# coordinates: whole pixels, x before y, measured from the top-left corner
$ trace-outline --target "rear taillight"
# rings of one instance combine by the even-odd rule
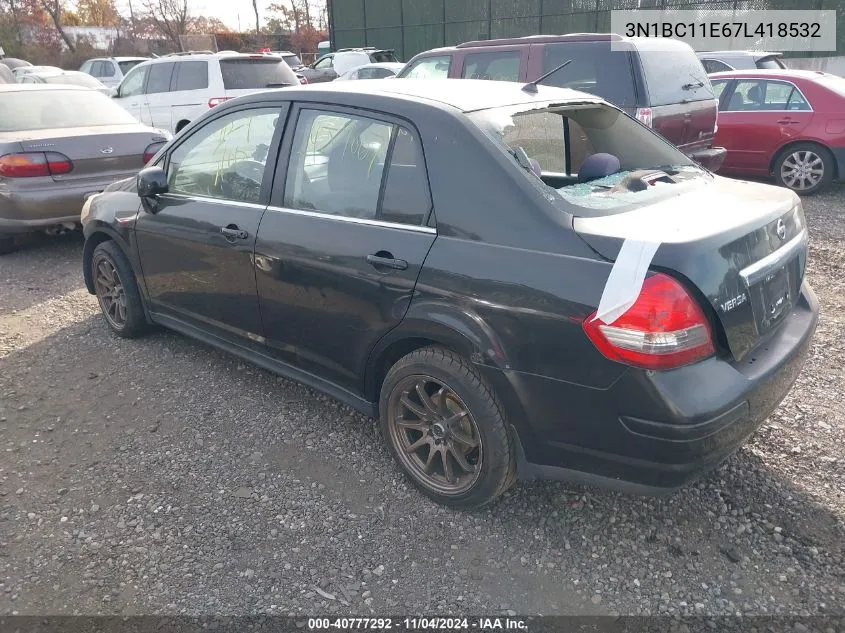
[[[303,75],[297,75],[300,84],[304,85],[308,84],[308,78]]]
[[[213,108],[231,99],[229,97],[215,97],[208,100],[208,107]]]
[[[146,165],[152,160],[165,143],[161,142],[157,142],[150,145],[145,149],[143,156],[143,164]]]
[[[693,363],[711,356],[715,353],[711,328],[701,308],[680,283],[668,275],[659,273],[647,278],[634,305],[611,325],[595,318],[595,313],[585,320],[583,326],[586,333],[597,348],[608,358],[625,364],[653,370],[666,370]]]
[[[645,107],[643,108],[637,108],[636,114],[636,118],[645,125],[652,128],[653,122],[653,112],[651,108]]]
[[[22,178],[52,176],[66,174],[73,170],[73,163],[67,156],[54,152],[35,152],[31,153],[19,153],[0,156],[0,176],[11,178]]]

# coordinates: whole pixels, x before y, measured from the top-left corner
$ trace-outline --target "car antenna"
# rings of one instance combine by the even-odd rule
[[[544,74],[535,80],[526,84],[522,88],[522,90],[529,93],[534,94],[538,93],[537,85],[542,81],[565,67],[571,63],[574,59],[570,59],[550,71]]]

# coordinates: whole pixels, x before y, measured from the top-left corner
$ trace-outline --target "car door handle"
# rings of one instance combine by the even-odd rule
[[[777,121],[777,123],[782,124],[794,124],[798,123],[798,121],[790,118],[785,118],[787,119],[782,119]]]
[[[406,270],[408,267],[408,262],[404,260],[395,258],[389,253],[379,252],[379,253],[366,256],[366,261],[377,269],[382,268],[387,268],[395,270]]]
[[[247,231],[239,229],[236,225],[229,225],[225,227],[221,227],[220,232],[228,239],[247,239],[249,235]]]

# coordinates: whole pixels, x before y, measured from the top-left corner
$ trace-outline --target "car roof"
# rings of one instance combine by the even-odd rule
[[[753,51],[741,50],[723,50],[721,51],[699,51],[696,53],[700,58],[705,57],[753,57],[756,59],[767,57],[781,57],[784,55],[779,52]]]
[[[455,108],[463,112],[468,112],[498,107],[554,101],[564,103],[592,102],[603,103],[602,98],[569,89],[538,85],[538,93],[530,93],[521,89],[524,84],[512,82],[465,79],[401,79],[390,81],[364,79],[353,82],[328,82],[281,89],[276,93],[294,100],[301,95],[309,95],[308,100],[312,100],[316,97],[323,97],[331,102],[333,95],[354,93],[360,95],[369,95],[409,100],[432,101]],[[260,99],[262,92],[253,97]]]
[[[428,57],[440,54],[445,54],[470,48],[482,48],[508,46],[525,46],[530,44],[555,43],[583,43],[600,42],[615,43],[622,50],[636,50],[640,49],[665,52],[669,52],[681,50],[693,50],[685,42],[669,38],[626,37],[615,33],[574,33],[562,35],[535,35],[513,38],[506,38],[468,41],[455,45],[428,50],[418,54],[418,57]]]
[[[707,75],[711,81],[716,79],[745,78],[775,79],[792,80],[805,80],[812,81],[824,76],[836,76],[829,73],[818,71],[791,69],[747,69],[743,70],[721,71]]]
[[[48,90],[52,91],[69,90],[88,92],[92,91],[88,88],[74,85],[64,84],[19,84],[0,84],[0,93],[5,92],[32,91],[43,91]]]

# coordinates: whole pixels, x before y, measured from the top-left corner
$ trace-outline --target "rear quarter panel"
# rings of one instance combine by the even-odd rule
[[[402,327],[430,322],[455,331],[466,342],[474,361],[503,369],[544,375],[558,379],[605,386],[618,377],[621,366],[606,359],[593,347],[582,330],[582,320],[596,308],[612,264],[596,255],[569,227],[567,216],[551,207],[540,192],[503,151],[499,150],[474,125],[462,122],[463,115],[414,118],[424,144],[438,234],[420,274],[413,301]]]

